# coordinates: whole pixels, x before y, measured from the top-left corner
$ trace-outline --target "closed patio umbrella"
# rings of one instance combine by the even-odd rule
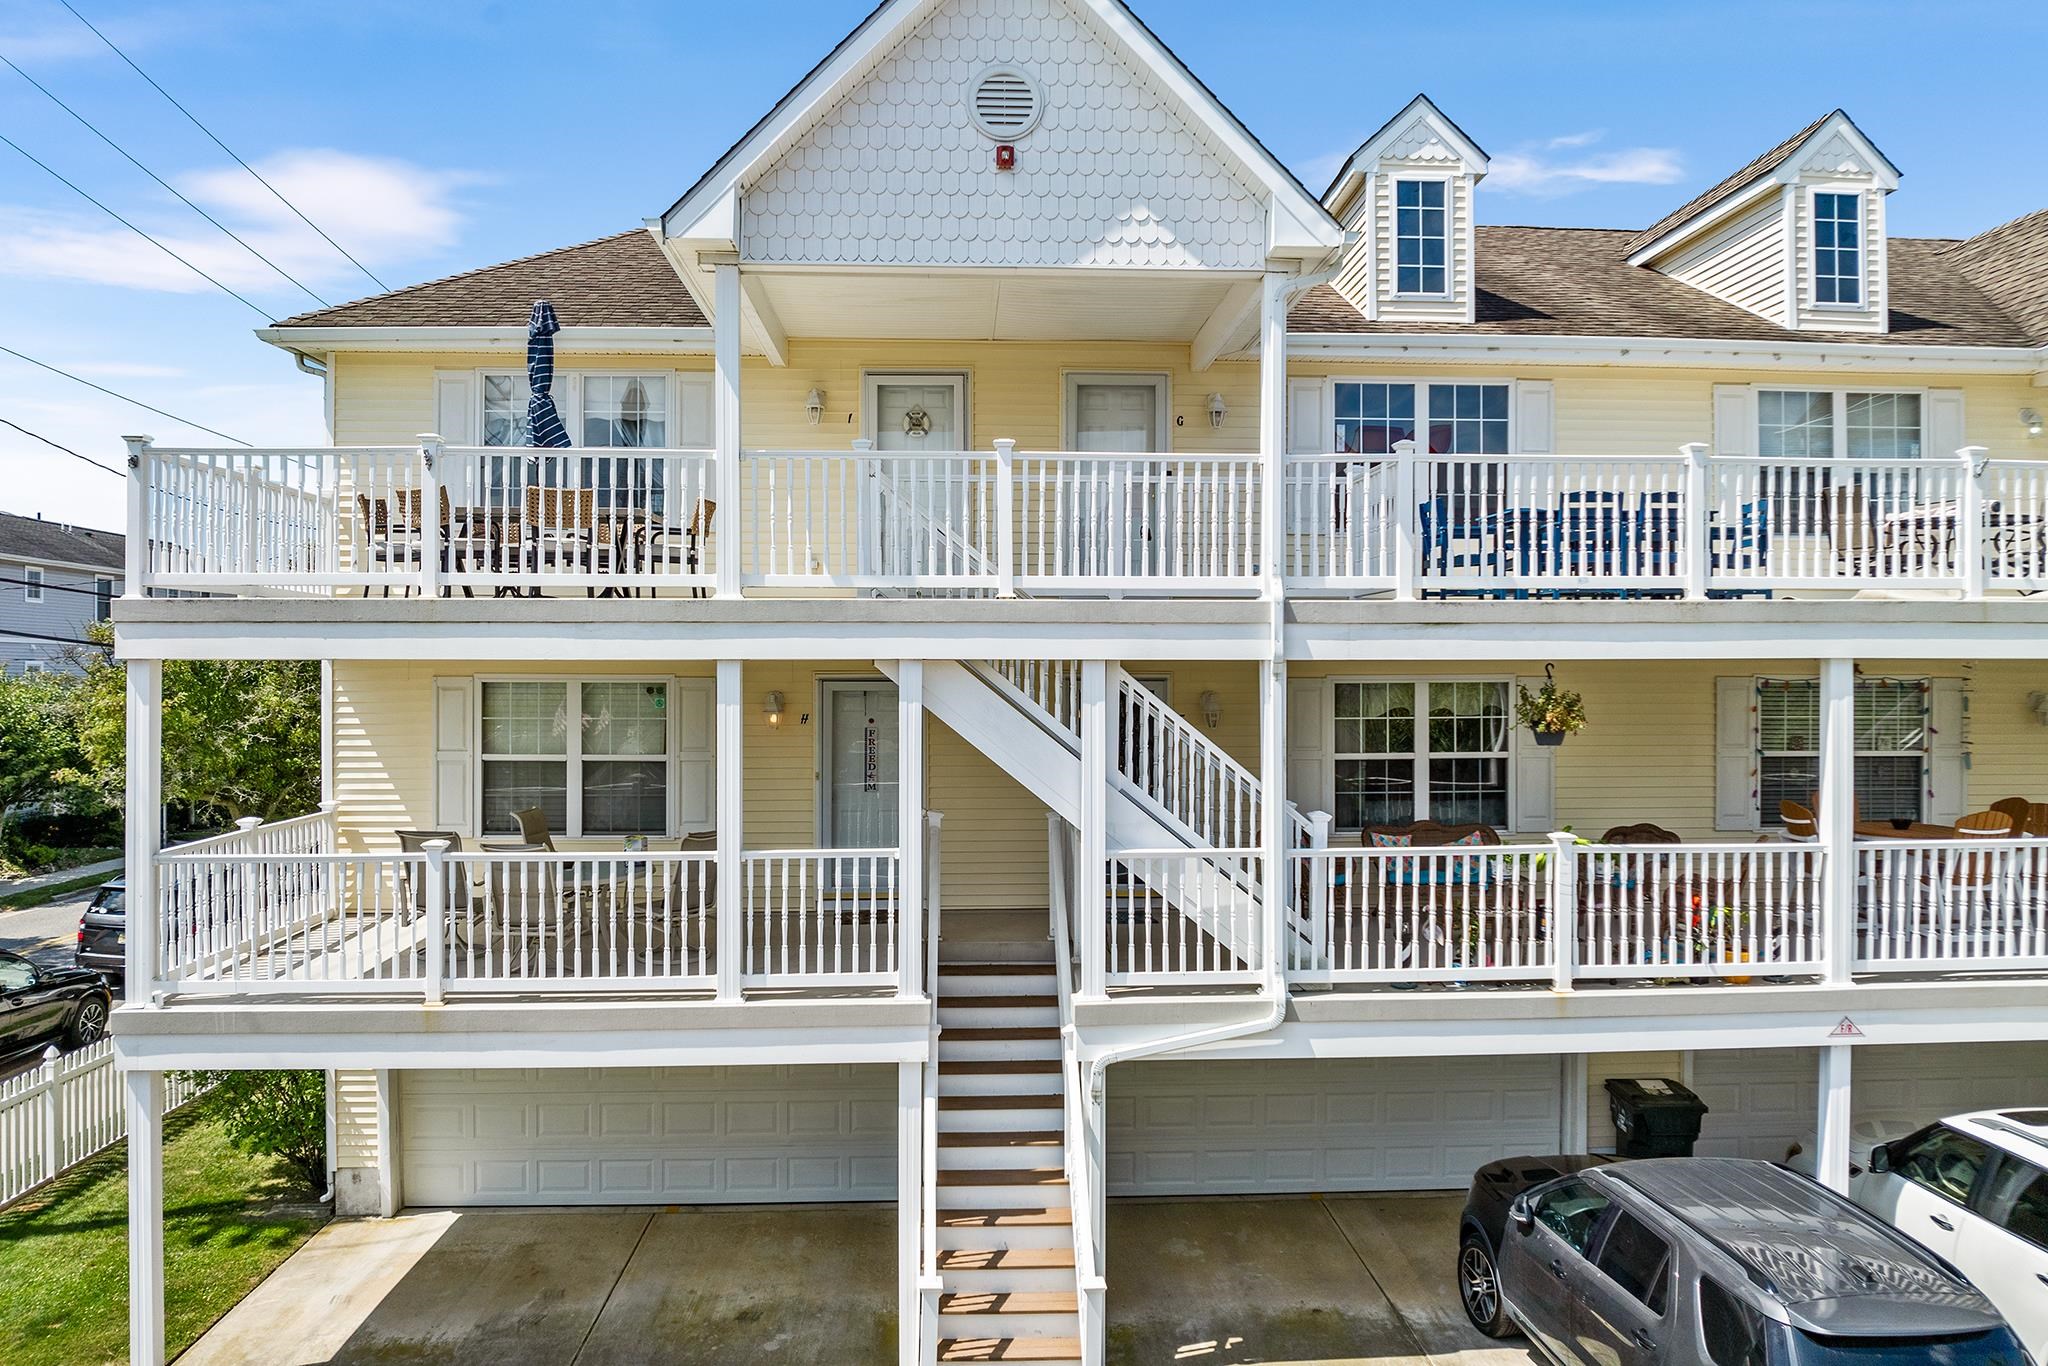
[[[527,357],[529,388],[528,422],[530,443],[535,447],[552,448],[568,447],[571,442],[551,393],[554,370],[554,337],[560,326],[550,302],[542,299],[534,304],[529,317]]]

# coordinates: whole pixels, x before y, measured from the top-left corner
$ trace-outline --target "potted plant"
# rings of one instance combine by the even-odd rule
[[[1587,723],[1582,695],[1576,691],[1560,688],[1554,681],[1554,666],[1546,666],[1546,680],[1540,689],[1534,692],[1518,685],[1517,722],[1529,728],[1537,744],[1545,746],[1561,745],[1565,737],[1583,729]]]

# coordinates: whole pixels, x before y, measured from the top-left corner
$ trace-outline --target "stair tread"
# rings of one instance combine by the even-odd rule
[[[941,1042],[998,1041],[1059,1039],[1061,1030],[1056,1026],[1013,1026],[1009,1027],[988,1027],[944,1028],[941,1032]]]
[[[939,1099],[939,1109],[944,1110],[1001,1109],[1061,1109],[1063,1104],[1061,1097],[1056,1094],[1049,1093],[1038,1095],[942,1095]]]
[[[942,1209],[935,1211],[939,1226],[954,1228],[987,1227],[991,1228],[1072,1225],[1071,1209],[1066,1207],[1029,1208],[1021,1207],[1001,1209]]]
[[[973,1187],[1009,1185],[1060,1186],[1068,1184],[1064,1167],[1042,1167],[1038,1168],[950,1169],[938,1171],[938,1186],[964,1186]]]
[[[1063,1064],[1059,1058],[1021,1059],[940,1059],[939,1066],[941,1077],[950,1072],[968,1074],[1020,1074],[1053,1073],[1060,1071]]]
[[[1023,960],[1015,962],[978,964],[947,962],[940,963],[939,974],[941,981],[950,976],[1054,976],[1055,964],[1050,961]]]
[[[937,1345],[937,1361],[944,1362],[1021,1361],[1071,1361],[1080,1359],[1080,1347],[1078,1338],[1026,1338],[1004,1339],[975,1338],[971,1339],[941,1339]]]
[[[944,1131],[939,1134],[939,1147],[986,1147],[1060,1145],[1064,1142],[1064,1135],[1058,1130],[979,1131]]]
[[[957,1273],[1072,1269],[1075,1264],[1073,1251],[1069,1248],[1014,1248],[1010,1249],[960,1249],[942,1250],[939,1254],[939,1270]]]
[[[1040,1009],[1057,1008],[1058,997],[1052,994],[1040,995],[942,995],[937,999],[940,1009]]]
[[[939,1296],[938,1309],[939,1314],[1028,1314],[1069,1313],[1078,1311],[1077,1294],[1073,1291],[971,1291],[946,1292]]]

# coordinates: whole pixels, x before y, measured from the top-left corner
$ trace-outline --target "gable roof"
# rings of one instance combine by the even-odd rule
[[[1440,125],[1449,140],[1463,145],[1456,149],[1467,160],[1475,163],[1482,174],[1491,157],[1455,121],[1451,119],[1424,93],[1419,93],[1364,140],[1339,169],[1321,197],[1326,206],[1338,189],[1352,173],[1354,167],[1377,151],[1377,145],[1410,119],[1420,105],[1423,116]]]
[[[480,326],[524,328],[533,302],[548,298],[564,327],[705,327],[705,316],[647,229],[634,230],[453,275],[285,319],[276,327],[407,326]]]
[[[0,511],[0,557],[30,562],[81,565],[116,571],[125,569],[125,537],[120,533],[77,526]]]
[[[2048,208],[2018,218],[1950,247],[1946,255],[1983,293],[2005,310],[2036,344],[2048,345]]]
[[[944,0],[883,0],[664,212],[658,220],[664,237],[678,238],[713,205],[748,181],[754,172],[777,156],[785,142],[810,125],[833,101],[824,99],[834,87],[855,81],[870,58]],[[1185,89],[1174,90],[1195,117],[1208,120],[1225,147],[1303,226],[1314,230],[1333,251],[1345,239],[1343,230],[1299,180],[1129,7],[1125,0],[1059,0],[1091,11],[1172,85],[1184,82]]]
[[[1485,226],[1476,227],[1476,321],[1421,324],[1411,320],[1370,320],[1328,285],[1312,291],[1292,310],[1291,329],[1297,333],[1549,336],[1803,342],[1853,341],[1860,346],[1904,345],[2022,347],[2036,344],[2033,334],[1965,272],[1953,239],[1890,239],[1890,331],[1879,334],[1833,334],[1788,330],[1667,276],[1629,263],[1624,245],[1639,235],[1627,230]],[[2048,272],[2048,213],[2033,231],[2041,269]]]

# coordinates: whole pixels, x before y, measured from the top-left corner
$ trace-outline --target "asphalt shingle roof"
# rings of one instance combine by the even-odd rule
[[[1825,123],[1842,111],[1838,109],[1824,115],[1645,229],[1629,237],[1622,249],[1622,255],[1629,255],[1724,197],[1736,193],[1774,170]]]
[[[635,230],[463,273],[282,320],[280,327],[397,326],[525,326],[531,306],[539,299],[551,300],[564,327],[627,326],[702,327],[707,320],[647,230]]]
[[[76,526],[0,511],[0,557],[19,561],[79,564],[119,571],[125,567],[125,537],[119,533]]]
[[[2048,208],[2024,216],[1955,245],[1946,255],[1972,282],[2019,324],[2036,344],[2048,345]]]

